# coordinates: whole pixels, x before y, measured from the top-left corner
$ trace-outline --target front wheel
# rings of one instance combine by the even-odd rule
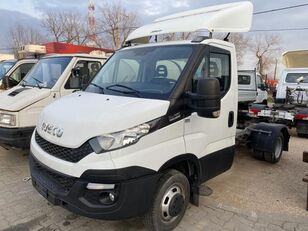
[[[144,216],[144,223],[147,229],[155,231],[165,231],[174,229],[180,222],[184,215],[189,202],[190,190],[190,185],[188,180],[186,176],[180,172],[176,170],[170,170],[163,175],[158,184],[156,192],[154,196],[154,200],[152,205],[148,212]]]

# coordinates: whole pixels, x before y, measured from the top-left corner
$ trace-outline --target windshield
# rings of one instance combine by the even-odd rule
[[[5,62],[0,62],[0,79],[7,73],[16,62],[10,61],[3,61]]]
[[[113,95],[125,95],[135,97],[162,99],[167,99],[178,80],[192,52],[192,45],[171,45],[167,46],[159,46],[125,49],[114,54],[95,77],[85,91],[91,92],[108,94]]]
[[[29,86],[43,88],[47,88],[51,89],[55,84],[66,68],[67,66],[70,62],[72,58],[73,57],[51,57],[49,58],[44,58],[39,61],[28,74],[24,79],[22,83],[25,86]]]

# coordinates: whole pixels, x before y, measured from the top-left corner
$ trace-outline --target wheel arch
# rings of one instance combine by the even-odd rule
[[[163,172],[169,169],[175,169],[183,173],[189,180],[192,183],[198,182],[199,178],[201,174],[201,169],[200,165],[199,160],[194,154],[187,153],[185,154],[179,155],[171,159],[164,163],[158,171],[159,172]]]

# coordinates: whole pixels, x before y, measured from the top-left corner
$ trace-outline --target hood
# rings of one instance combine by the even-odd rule
[[[297,51],[290,51],[283,54],[282,61],[286,68],[308,68],[308,50],[299,50]]]
[[[169,101],[119,96],[115,96],[91,93],[83,92],[76,92],[50,104],[43,109],[37,125],[37,129],[40,135],[47,140],[58,145],[71,148],[76,148],[80,146],[89,139],[101,135],[121,131],[158,118],[166,114],[170,103]],[[41,128],[43,123],[47,123],[59,128],[63,129],[63,133],[60,138],[42,131]]]
[[[17,86],[5,91],[1,92],[0,95],[0,108],[1,110],[12,111],[18,111],[28,106],[49,96],[50,94],[50,89],[41,89],[33,87],[27,87]]]

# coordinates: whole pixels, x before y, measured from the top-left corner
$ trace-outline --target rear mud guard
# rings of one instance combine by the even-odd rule
[[[260,123],[256,125],[255,126],[255,127],[250,129],[251,133],[249,139],[251,143],[252,148],[255,150],[262,152],[272,152],[275,148],[275,147],[276,140],[281,133],[284,137],[283,151],[288,151],[289,146],[289,142],[290,136],[286,126],[284,125],[278,124],[264,123]]]

